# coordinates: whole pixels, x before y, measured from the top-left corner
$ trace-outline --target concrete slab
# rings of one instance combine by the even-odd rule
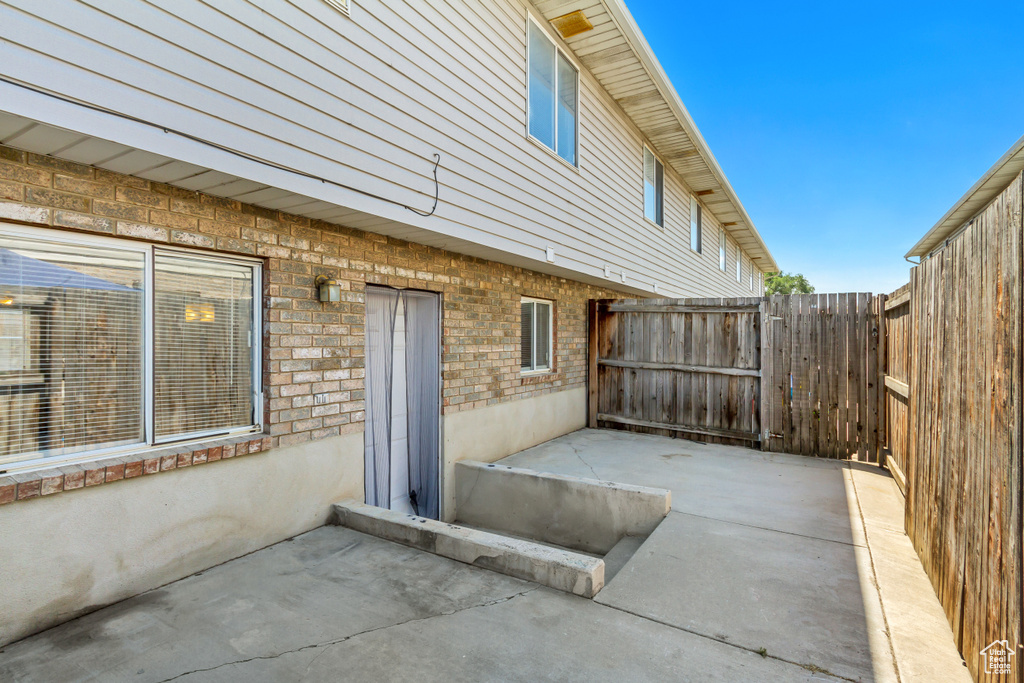
[[[877,583],[890,633],[897,666],[902,683],[930,683],[934,681],[948,681],[952,683],[969,683],[973,680],[957,651],[945,614],[921,565],[911,542],[903,529],[902,495],[891,476],[883,470],[851,464],[850,472],[859,502]]]
[[[697,681],[894,680],[898,666],[901,681],[966,681],[945,619],[901,527],[900,506],[888,479],[877,468],[638,435],[584,430],[514,456],[505,462],[575,476],[672,489],[674,510],[641,547],[622,548],[622,556],[636,551],[594,602],[337,527],[323,528],[84,617],[0,650],[0,680],[265,681],[298,680],[693,680]]]
[[[217,667],[229,661],[270,656],[325,640],[345,638],[363,632],[509,598],[537,587],[533,584],[394,544],[339,527],[322,528],[130,599],[0,649],[0,681],[166,681],[187,671]]]
[[[880,618],[875,625],[868,622],[853,545],[792,535],[672,511],[595,601],[755,651],[764,648],[769,654],[853,680],[880,680],[874,669],[869,628],[885,629]]]
[[[889,475],[873,465],[781,455],[621,432],[583,430],[506,458],[500,463],[672,489],[674,514],[684,512],[698,519],[744,525],[767,546],[766,552],[755,552],[744,532],[717,537],[716,560],[703,566],[688,548],[665,549],[680,559],[680,568],[697,571],[697,583],[715,580],[709,591],[691,591],[679,585],[672,558],[648,543],[614,576],[608,571],[607,585],[599,600],[705,633],[718,623],[728,641],[764,637],[756,623],[729,616],[716,616],[718,610],[730,612],[739,599],[741,611],[764,605],[763,594],[779,607],[807,611],[816,600],[819,614],[799,617],[808,621],[781,621],[774,632],[780,652],[827,658],[826,669],[853,672],[873,680],[930,681],[968,681],[944,615],[903,528],[903,501]],[[832,618],[835,623],[825,625],[857,645],[853,650],[836,649],[834,656],[822,649],[822,639],[806,641],[804,626]],[[845,577],[846,593],[820,588],[821,577]],[[797,574],[811,568],[807,581],[787,580],[786,548]],[[850,551],[819,554],[822,542],[845,544]],[[649,588],[667,587],[667,593],[644,592],[645,583],[632,578],[645,572]],[[761,588],[756,606],[750,590]],[[816,573],[813,568],[816,561],[824,563]],[[859,610],[854,595],[864,600]],[[652,561],[650,552],[663,556]]]
[[[704,444],[691,441],[605,430],[582,430],[502,459],[500,464],[672,490],[672,509],[697,515],[808,536],[853,543],[842,473],[844,466],[842,462],[779,454],[768,454],[745,448]]]
[[[326,527],[104,609],[0,650],[0,681],[134,681],[145,683],[228,681],[370,681],[393,680],[504,681],[832,681],[836,679],[573,596],[338,527]]]
[[[248,662],[205,675],[178,679],[187,682],[229,683],[241,680],[268,683],[291,679],[299,672],[304,681],[332,683],[340,679],[360,681],[463,681],[468,682],[535,681],[689,681],[733,683],[740,681],[837,681],[791,665],[687,633],[542,588],[510,600],[433,619],[398,625],[343,642],[274,659]]]

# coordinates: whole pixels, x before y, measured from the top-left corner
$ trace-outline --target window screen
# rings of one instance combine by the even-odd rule
[[[663,219],[663,167],[661,163],[653,153],[645,147],[644,152],[644,211],[647,218],[660,226],[664,226]]]
[[[528,299],[523,299],[521,305],[521,370],[526,371],[546,370],[551,368],[552,314],[552,307],[551,302]]]
[[[253,336],[253,268],[247,265],[221,262],[185,255],[158,253],[155,258],[154,369],[154,424],[157,439],[242,427],[254,423],[252,350]]]
[[[52,231],[17,232],[0,227],[0,464],[98,451],[121,446],[146,445],[205,434],[251,429],[258,425],[258,310],[253,299],[259,284],[259,264],[173,251],[114,239],[76,238]]]
[[[553,151],[570,164],[577,165],[577,154],[578,78],[576,70],[568,59],[559,51],[543,30],[532,21],[528,21],[528,130],[530,135]]]
[[[692,250],[698,253],[702,253],[702,219],[701,208],[695,197],[691,195],[690,210],[690,242]]]
[[[41,239],[3,234],[0,251],[0,463],[39,456],[60,455],[140,442],[144,439],[140,402],[143,372],[143,290],[145,254],[106,246],[72,245]]]

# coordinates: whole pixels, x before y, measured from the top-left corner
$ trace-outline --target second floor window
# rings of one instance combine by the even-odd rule
[[[727,263],[726,236],[724,229],[720,229],[720,238],[719,261],[720,270],[724,272],[726,271]]]
[[[569,164],[576,166],[577,160],[578,72],[545,32],[533,20],[528,20],[528,129],[529,135],[549,148]]]
[[[702,252],[702,219],[701,208],[695,197],[691,195],[690,208],[690,243],[691,249],[699,254]]]
[[[741,282],[742,274],[742,253],[739,245],[737,243],[736,250],[736,279],[738,283]]]
[[[648,148],[644,146],[644,209],[645,217],[660,226],[664,227],[663,214],[663,165]]]

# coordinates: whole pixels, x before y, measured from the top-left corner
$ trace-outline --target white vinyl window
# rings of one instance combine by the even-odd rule
[[[531,19],[527,19],[528,134],[572,166],[577,166],[578,108],[578,72],[563,52],[557,48],[554,42],[542,28]]]
[[[719,235],[719,265],[721,271],[725,272],[727,267],[726,234],[724,230],[720,228]]]
[[[742,262],[743,258],[741,248],[737,243],[736,248],[736,279],[739,284],[742,280]]]
[[[553,343],[553,306],[551,301],[523,297],[521,301],[521,369],[522,373],[535,372],[542,372],[551,370],[551,359]]]
[[[207,436],[255,431],[261,428],[260,353],[260,262],[235,259],[120,240],[0,225],[0,416],[0,466],[13,463],[21,465],[130,447],[141,447]]]
[[[702,252],[702,212],[701,207],[695,196],[691,195],[690,200],[690,243],[691,249],[699,254]]]
[[[752,260],[748,259],[749,273],[749,285],[750,291],[754,291],[754,276],[753,265]]]
[[[643,151],[643,163],[644,211],[645,217],[659,226],[664,227],[663,212],[663,199],[664,177],[663,164],[645,145]]]

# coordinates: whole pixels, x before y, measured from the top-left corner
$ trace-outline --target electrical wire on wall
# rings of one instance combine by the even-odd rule
[[[93,111],[109,115],[160,130],[167,134],[175,135],[264,166],[293,174],[354,192],[364,196],[396,205],[423,217],[432,216],[436,211],[439,200],[439,189],[438,170],[441,159],[440,153],[434,153],[435,160],[433,168],[433,175],[435,190],[432,208],[428,211],[423,211],[398,201],[386,197],[268,160],[158,123],[71,98],[4,77],[0,77],[0,82],[17,87],[70,104]]]

